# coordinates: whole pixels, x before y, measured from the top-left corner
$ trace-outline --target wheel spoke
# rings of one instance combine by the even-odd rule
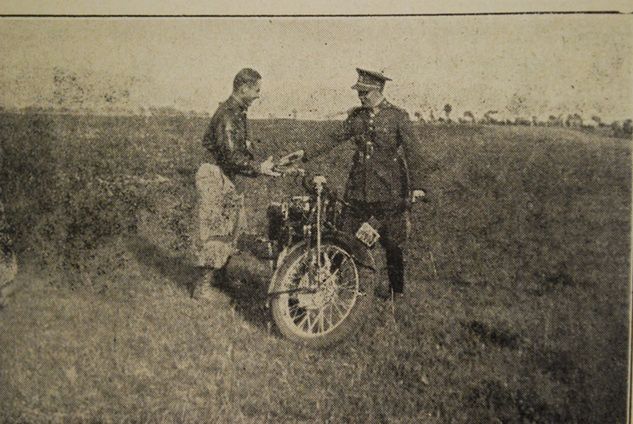
[[[357,285],[353,281],[349,281],[349,282],[343,284],[339,284],[338,283],[336,292],[357,292],[358,290]]]
[[[303,327],[304,322],[306,327],[306,331],[310,331],[310,311],[308,310],[306,310],[306,316],[301,322],[301,326],[300,324],[299,328],[303,328]]]
[[[347,257],[346,256],[336,268],[336,271],[333,272],[333,274],[338,274],[347,262],[349,258]]]
[[[338,267],[335,271],[331,273],[331,275],[323,282],[326,283],[333,279],[337,277],[341,270],[341,267]],[[347,258],[345,258],[341,265],[347,261]]]
[[[357,288],[355,284],[347,284],[341,285],[343,284],[338,284],[335,290],[335,293],[338,294],[343,295],[348,294],[352,294],[357,292]]]
[[[318,316],[313,317],[315,318],[314,320],[310,326],[309,324],[308,331],[308,332],[313,333],[315,333],[314,329],[317,325],[318,324],[318,320],[316,318],[318,318]]]
[[[297,303],[296,303],[289,305],[289,312],[295,312],[299,310],[300,308],[298,301]]]
[[[333,311],[335,308],[337,315],[338,313],[338,317],[340,317],[344,316],[344,312],[346,311],[341,311],[341,310],[336,300],[337,300],[337,296],[335,295],[334,295],[330,303],[331,306],[333,306]]]
[[[328,277],[323,283],[323,284],[327,283],[336,277],[336,276],[338,272],[338,270],[336,271],[330,275]]]
[[[297,312],[293,315],[291,314],[292,321],[296,323],[297,321],[298,320],[302,318],[306,315],[306,313],[305,309],[301,308],[297,308],[296,311]]]
[[[346,315],[347,310],[346,305],[340,302],[334,297],[330,303],[330,308],[332,317],[331,319],[333,327],[337,326],[343,320]]]
[[[338,290],[337,289],[336,293],[339,297],[345,301],[350,301],[358,294],[358,290],[355,289],[357,288],[342,288]]]
[[[320,331],[323,333],[325,330],[325,319],[324,308],[321,308],[319,312],[319,323]]]
[[[336,292],[339,293],[352,292],[352,293],[357,291],[356,285],[352,283],[348,284],[342,285],[337,285]]]
[[[352,273],[352,275],[348,276],[342,273],[339,277],[339,282],[337,285],[337,291],[342,290],[346,290],[357,291],[358,281],[355,273]]]
[[[330,302],[327,306],[329,311],[329,322],[330,328],[334,327],[333,312],[333,308],[331,303]]]
[[[340,299],[340,298],[337,294],[336,299],[336,301],[339,301],[341,306],[343,307],[343,315],[344,315],[348,312],[350,305],[351,302],[346,302]]]

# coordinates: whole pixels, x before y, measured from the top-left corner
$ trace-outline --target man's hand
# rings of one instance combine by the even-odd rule
[[[425,190],[417,189],[419,190],[413,190],[411,194],[411,203],[415,203],[420,201],[424,202],[428,202],[428,199],[427,194]]]
[[[275,177],[279,177],[283,174],[279,172],[277,172],[273,169],[275,165],[273,161],[273,157],[269,156],[265,161],[260,164],[260,172],[261,174]]]

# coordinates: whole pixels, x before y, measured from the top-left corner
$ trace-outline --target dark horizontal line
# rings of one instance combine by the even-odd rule
[[[311,18],[315,17],[336,18],[396,17],[422,17],[445,16],[495,16],[518,15],[566,15],[589,14],[622,14],[622,12],[611,10],[603,11],[537,11],[515,12],[489,12],[467,13],[403,13],[381,14],[0,14],[0,18]]]

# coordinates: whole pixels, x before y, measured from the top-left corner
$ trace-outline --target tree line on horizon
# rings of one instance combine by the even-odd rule
[[[442,110],[443,114],[437,114],[432,108],[426,115],[419,111],[414,112],[415,121],[423,124],[434,125],[505,125],[578,128],[587,130],[604,129],[610,130],[613,136],[630,138],[633,134],[633,120],[629,119],[607,122],[597,115],[593,115],[587,119],[577,112],[566,114],[550,115],[546,118],[533,115],[529,118],[525,116],[517,116],[497,110],[488,110],[479,117],[471,111],[467,110],[455,119],[452,115],[453,107],[447,103]],[[156,106],[129,108],[112,106],[103,110],[96,111],[89,108],[71,108],[63,106],[42,106],[32,105],[20,108],[9,108],[0,106],[0,113],[43,114],[84,115],[98,114],[107,115],[138,116],[159,118],[164,117],[191,117],[206,118],[210,117],[209,112],[192,110],[185,111],[172,106]],[[268,119],[272,120],[279,119],[299,120],[297,110],[293,109],[288,115],[281,118],[269,113]]]
[[[598,115],[592,115],[589,119],[585,118],[578,112],[557,115],[551,114],[546,119],[533,115],[531,117],[521,116],[514,116],[511,114],[492,109],[487,111],[479,118],[472,112],[468,110],[456,119],[451,116],[453,109],[451,105],[447,103],[443,108],[444,116],[436,114],[432,108],[426,116],[421,112],[417,110],[414,114],[415,120],[422,123],[436,125],[448,125],[452,124],[467,125],[473,125],[477,124],[486,125],[513,125],[581,128],[590,130],[600,128],[609,128],[613,131],[613,135],[617,137],[630,137],[633,133],[633,119],[617,120],[610,122],[605,121]]]

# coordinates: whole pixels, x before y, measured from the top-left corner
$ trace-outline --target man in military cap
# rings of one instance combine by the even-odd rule
[[[358,229],[363,222],[372,219],[376,223],[382,245],[385,249],[389,281],[389,289],[385,287],[379,288],[379,294],[384,297],[391,296],[399,297],[404,293],[405,275],[404,248],[410,232],[409,210],[411,203],[418,197],[422,197],[424,193],[414,173],[409,174],[409,167],[418,167],[421,162],[421,147],[406,111],[393,105],[384,98],[383,91],[386,82],[389,78],[380,73],[357,68],[358,80],[352,88],[356,90],[362,105],[351,110],[344,124],[344,139],[352,140],[357,146],[346,187],[345,199],[352,205],[344,211],[344,228],[353,233]]]
[[[261,83],[261,75],[254,69],[246,68],[239,71],[234,78],[232,94],[225,102],[221,103],[211,119],[202,141],[203,146],[210,152],[209,163],[204,163],[199,169],[196,175],[196,185],[199,196],[198,215],[199,233],[196,252],[198,259],[198,265],[211,271],[222,269],[235,249],[238,236],[245,227],[243,191],[246,179],[261,176],[280,176],[273,170],[274,164],[272,156],[262,162],[256,162],[250,137],[247,116],[247,111],[252,102],[260,97]]]

